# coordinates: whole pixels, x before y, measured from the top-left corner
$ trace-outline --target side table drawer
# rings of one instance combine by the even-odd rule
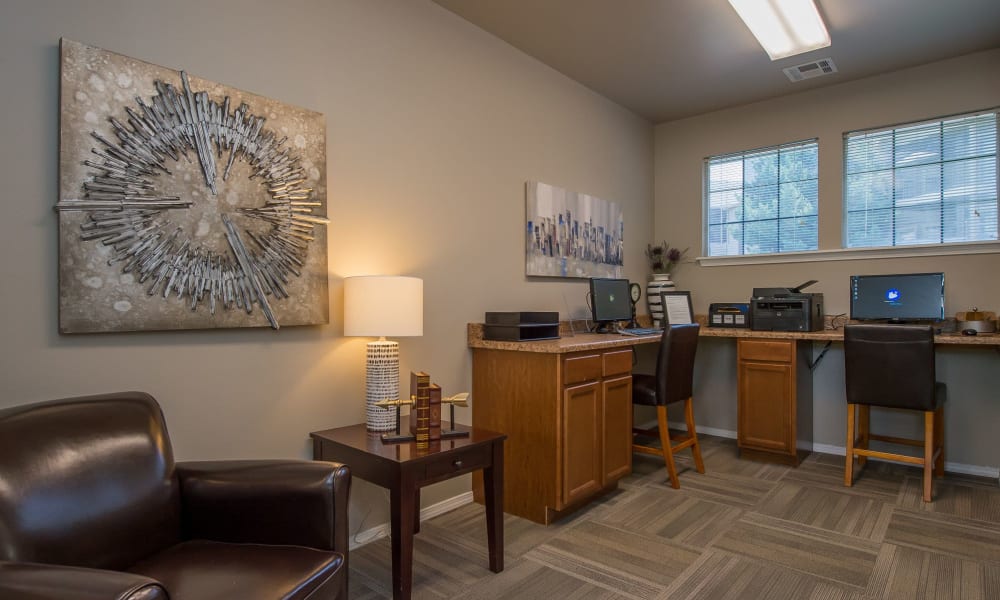
[[[490,465],[492,458],[490,445],[484,445],[467,448],[461,451],[448,453],[431,462],[427,463],[424,472],[424,480],[434,480],[440,478],[447,478],[470,471],[481,469]]]

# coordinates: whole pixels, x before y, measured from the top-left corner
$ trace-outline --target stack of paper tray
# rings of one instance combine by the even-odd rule
[[[558,312],[485,312],[484,339],[500,341],[530,341],[560,338]]]

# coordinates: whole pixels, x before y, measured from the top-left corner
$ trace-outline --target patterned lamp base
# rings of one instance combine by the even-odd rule
[[[395,409],[375,406],[375,402],[399,398],[399,342],[380,340],[367,343],[366,360],[366,426],[368,431],[388,431],[396,429]]]

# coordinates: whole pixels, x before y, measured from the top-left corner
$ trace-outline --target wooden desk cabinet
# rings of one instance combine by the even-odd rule
[[[473,426],[506,433],[504,510],[539,523],[549,523],[601,493],[617,486],[617,481],[631,472],[631,431],[632,423],[631,378],[632,352],[630,348],[559,353],[539,353],[477,348],[473,350]],[[478,501],[482,496],[481,477],[474,477],[474,492]]]
[[[741,454],[751,458],[767,459],[797,465],[800,457],[797,447],[798,440],[812,443],[812,380],[809,365],[810,342],[798,342],[794,340],[760,339],[739,339],[737,350],[738,375],[738,443]]]
[[[660,343],[660,336],[615,336],[581,333],[559,339],[519,342],[484,340],[482,323],[468,324],[468,342],[473,354],[473,422],[476,427],[507,433],[505,475],[507,487],[504,510],[540,523],[549,523],[565,511],[575,509],[603,491],[617,485],[617,480],[631,471],[631,346]],[[802,455],[797,449],[798,441],[811,445],[813,426],[811,355],[813,342],[842,343],[843,331],[785,332],[755,331],[744,328],[711,328],[700,315],[702,337],[737,339],[738,442],[741,456],[798,464]],[[1000,347],[1000,335],[967,336],[948,334],[935,336],[935,344]],[[481,477],[474,475],[474,492],[481,503],[483,498]]]

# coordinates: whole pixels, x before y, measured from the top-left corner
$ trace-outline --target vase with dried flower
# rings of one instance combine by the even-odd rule
[[[664,240],[662,243],[657,245],[649,244],[645,253],[653,274],[646,287],[646,297],[650,315],[653,320],[654,327],[662,327],[664,316],[660,293],[666,291],[674,291],[676,287],[670,276],[675,266],[681,262],[688,249],[681,250],[671,246]]]

